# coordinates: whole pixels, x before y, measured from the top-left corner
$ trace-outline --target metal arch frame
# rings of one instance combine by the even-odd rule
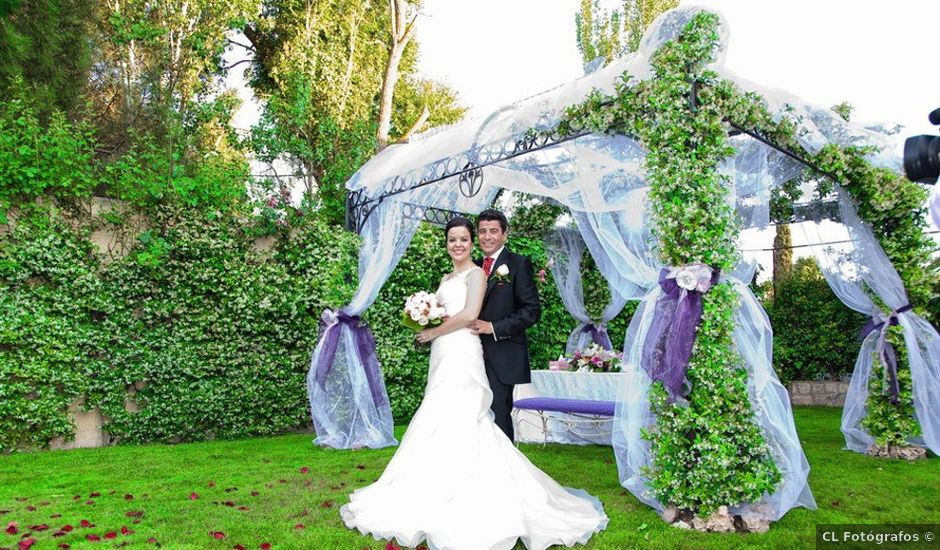
[[[440,159],[402,175],[396,175],[386,180],[383,191],[374,197],[369,197],[362,188],[348,193],[346,203],[345,229],[360,233],[371,214],[385,199],[457,176],[459,192],[469,198],[476,196],[483,187],[483,167],[491,166],[527,154],[548,148],[589,135],[594,132],[571,129],[563,133],[556,127],[550,131],[543,132],[529,131],[506,138],[501,142],[481,146],[475,145],[457,156]],[[744,134],[792,158],[808,168],[839,183],[840,179],[823,170],[795,152],[780,146],[756,131],[746,129],[730,120],[725,119],[729,129],[728,136]],[[411,219],[421,219],[438,225],[464,213],[405,202],[410,214],[405,216]],[[693,80],[692,92],[689,99],[690,109],[694,111],[698,109],[698,80]],[[835,209],[828,209],[826,213],[836,220]],[[628,134],[622,134],[628,137],[635,137]]]
[[[404,175],[397,175],[386,180],[385,189],[375,197],[369,197],[362,188],[348,193],[346,204],[346,229],[359,233],[374,210],[385,199],[457,176],[459,190],[465,197],[472,198],[479,193],[483,185],[483,168],[501,163],[523,155],[546,149],[591,134],[588,130],[578,130],[562,133],[555,129],[549,132],[528,132],[510,137],[498,143],[474,147],[456,157],[440,159]],[[448,220],[462,213],[406,202],[405,204],[415,209],[424,209],[426,221],[432,221],[448,216]]]

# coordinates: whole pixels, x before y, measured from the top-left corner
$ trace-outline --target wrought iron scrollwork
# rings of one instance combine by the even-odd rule
[[[350,231],[354,231],[359,234],[365,222],[381,201],[368,197],[363,189],[358,190],[349,192],[346,199],[346,211],[345,228]]]
[[[402,215],[407,219],[415,219],[425,221],[440,226],[444,226],[451,220],[457,217],[467,216],[460,212],[419,205],[410,203],[404,203]]]

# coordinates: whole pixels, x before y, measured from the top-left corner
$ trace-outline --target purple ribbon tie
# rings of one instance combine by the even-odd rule
[[[663,292],[656,303],[652,321],[644,342],[642,357],[642,366],[652,380],[662,382],[668,394],[670,402],[688,395],[691,388],[686,376],[698,325],[701,320],[703,308],[702,302],[704,293],[717,283],[720,271],[703,264],[692,264],[679,268],[661,270],[659,284]]]
[[[381,383],[381,376],[378,362],[375,352],[376,346],[373,334],[366,323],[358,316],[350,316],[341,310],[335,313],[326,308],[321,315],[321,322],[324,327],[321,353],[317,362],[315,374],[316,380],[321,389],[325,389],[326,380],[332,368],[339,340],[342,333],[341,326],[347,326],[352,332],[358,358],[363,367],[370,389],[374,403],[377,407],[386,403],[386,395]]]
[[[606,350],[612,350],[612,344],[605,327],[603,324],[598,325],[588,322],[581,330],[582,333],[590,333],[593,342]]]
[[[878,339],[876,345],[876,351],[886,370],[891,398],[891,403],[895,405],[899,403],[899,384],[897,376],[897,356],[896,351],[891,343],[887,341],[887,326],[895,326],[899,324],[898,314],[914,309],[912,305],[908,304],[895,310],[886,318],[881,319],[871,318],[862,329],[859,336],[859,341],[864,340],[872,331],[879,331]]]

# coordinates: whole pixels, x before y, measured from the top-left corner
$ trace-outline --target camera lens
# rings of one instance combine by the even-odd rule
[[[940,136],[921,135],[911,137],[905,140],[904,149],[904,170],[906,175],[911,181],[929,183],[935,183],[940,175]]]

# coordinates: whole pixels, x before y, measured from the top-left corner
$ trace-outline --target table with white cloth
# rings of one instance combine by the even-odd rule
[[[616,401],[618,385],[626,382],[626,375],[621,373],[582,372],[547,370],[532,370],[531,375],[531,384],[515,385],[514,400],[536,397],[606,401]],[[574,430],[565,413],[546,411],[541,413],[547,418],[548,436],[543,435],[543,421],[538,412],[530,410],[514,409],[513,416],[516,442],[535,443],[549,442],[581,445],[592,444],[611,445],[611,435],[612,419],[603,419],[589,422],[579,421]]]

